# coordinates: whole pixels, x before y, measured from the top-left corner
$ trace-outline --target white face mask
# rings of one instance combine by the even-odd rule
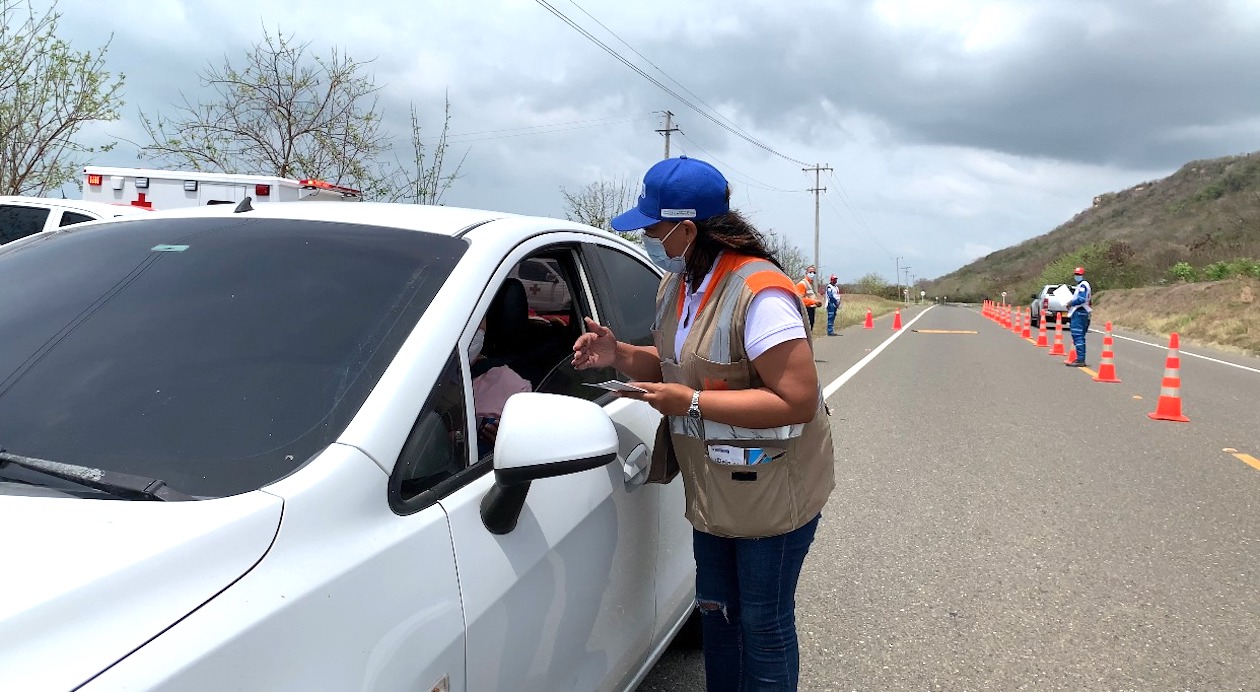
[[[816,272],[807,272],[807,278],[811,279],[811,280],[815,278],[816,276]]]
[[[645,249],[651,260],[664,271],[672,273],[683,273],[686,269],[685,253],[690,246],[690,241],[679,257],[670,257],[664,247],[663,243],[683,222],[679,222],[663,237],[659,239],[653,238],[645,234],[642,237]]]
[[[478,327],[471,340],[468,351],[469,355],[469,361],[471,362],[477,359],[480,354],[484,344],[485,330]]]

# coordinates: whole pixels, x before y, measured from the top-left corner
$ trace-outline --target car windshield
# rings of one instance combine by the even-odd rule
[[[255,489],[289,474],[337,438],[362,403],[467,247],[464,241],[441,235],[378,227],[233,216],[229,218],[125,221],[0,247],[0,445],[13,453],[161,479],[185,492],[200,497],[223,496]]]

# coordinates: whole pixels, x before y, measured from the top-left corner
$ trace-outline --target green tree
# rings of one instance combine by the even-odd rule
[[[1187,262],[1182,261],[1173,266],[1169,271],[1173,278],[1182,282],[1194,282],[1198,281],[1198,276],[1197,272],[1192,265]]]
[[[382,187],[378,161],[391,145],[390,137],[381,127],[382,118],[377,99],[378,87],[366,64],[332,49],[325,58],[309,53],[310,43],[295,43],[292,36],[264,29],[264,40],[253,45],[240,67],[226,60],[221,68],[209,67],[199,76],[212,95],[208,100],[193,102],[185,95],[174,116],[140,114],[151,143],[142,148],[142,155],[179,165],[225,172],[270,175],[292,178],[318,178],[371,191]]]
[[[8,0],[0,0],[0,194],[43,195],[77,179],[83,155],[112,149],[113,143],[91,148],[76,141],[75,136],[88,122],[117,120],[122,101],[123,75],[115,76],[104,70],[109,41],[94,51],[76,52],[67,41],[57,37],[59,15],[55,2],[42,14],[37,14],[31,4]]]
[[[882,296],[889,290],[890,284],[880,275],[876,273],[869,273],[856,281],[854,285],[856,292],[869,295]]]

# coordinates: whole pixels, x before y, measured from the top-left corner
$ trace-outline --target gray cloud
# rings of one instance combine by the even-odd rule
[[[874,270],[891,277],[891,255],[913,257],[922,277],[947,273],[980,252],[1044,233],[1087,205],[1093,195],[1164,175],[1189,160],[1248,151],[1260,138],[1260,8],[1245,2],[1058,1],[999,3],[886,0],[838,3],[822,0],[745,4],[692,0],[681,13],[675,3],[645,0],[631,5],[583,6],[696,95],[684,98],[706,102],[772,148],[793,158],[830,163],[836,169],[823,205],[822,260],[848,279]],[[317,2],[116,2],[107,10],[86,0],[61,0],[63,30],[78,48],[95,48],[113,32],[110,67],[127,74],[126,118],[91,131],[138,138],[136,111],[167,110],[182,92],[198,96],[197,71],[242,54],[266,26],[291,31],[320,54],[335,44],[359,60],[371,60],[388,126],[405,145],[408,103],[416,102],[429,135],[440,127],[442,94],[450,90],[453,133],[466,133],[624,117],[595,127],[572,126],[550,134],[470,136],[452,149],[469,157],[448,202],[558,216],[560,186],[575,187],[601,176],[636,179],[663,151],[650,112],[669,108],[683,129],[673,148],[717,162],[736,186],[736,198],[762,225],[785,233],[809,253],[813,250],[813,201],[800,166],[739,140],[628,69],[534,3],[407,3],[385,0],[344,13]],[[669,83],[568,2],[552,3],[660,80]],[[135,165],[134,152],[122,147],[104,164]]]

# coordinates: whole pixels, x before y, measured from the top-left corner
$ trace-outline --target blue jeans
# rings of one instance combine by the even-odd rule
[[[827,307],[827,334],[830,335],[834,334],[834,324],[838,308],[838,307]]]
[[[1076,362],[1085,362],[1086,358],[1086,334],[1088,333],[1090,322],[1090,313],[1083,309],[1078,309],[1072,315],[1070,319],[1070,329],[1076,353]]]
[[[784,535],[764,538],[725,538],[693,530],[693,547],[697,568],[697,606],[701,612],[707,691],[712,692],[797,691],[799,672],[799,650],[795,619],[795,592],[803,562],[815,535],[819,516],[801,527]]]

